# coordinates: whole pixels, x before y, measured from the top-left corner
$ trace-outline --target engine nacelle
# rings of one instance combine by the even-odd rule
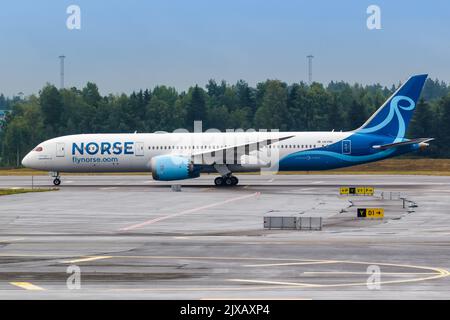
[[[164,155],[156,156],[151,159],[151,167],[153,179],[163,181],[179,180],[200,177],[200,172],[199,168],[196,168],[192,162],[188,158],[180,156]]]

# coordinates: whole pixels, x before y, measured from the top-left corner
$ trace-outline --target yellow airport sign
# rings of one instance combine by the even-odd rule
[[[340,195],[358,195],[373,196],[374,194],[374,187],[366,186],[342,186],[344,187],[340,187]]]
[[[374,195],[374,187],[365,187],[365,195]]]
[[[357,217],[360,218],[365,218],[380,219],[384,218],[384,209],[382,208],[358,208],[357,211]]]

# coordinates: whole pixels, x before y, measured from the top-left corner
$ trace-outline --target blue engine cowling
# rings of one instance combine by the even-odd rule
[[[163,181],[179,180],[199,177],[200,173],[199,167],[197,169],[193,164],[188,158],[180,156],[164,155],[156,156],[151,159],[151,167],[153,179]]]

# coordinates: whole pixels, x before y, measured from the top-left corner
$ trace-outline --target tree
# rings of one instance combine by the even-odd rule
[[[23,104],[15,105],[13,110],[14,116],[10,118],[7,124],[3,129],[1,137],[1,151],[3,164],[16,166],[25,155],[27,153],[38,143],[46,138],[42,116],[42,112],[37,98],[32,96],[27,104]]]
[[[50,129],[55,128],[58,128],[60,124],[60,121],[63,109],[63,103],[61,95],[57,88],[53,85],[47,84],[40,92],[39,100],[44,120],[44,124],[49,128],[49,132],[54,132]]]
[[[365,121],[366,121],[368,117],[367,117],[364,105],[355,99],[352,103],[350,110],[349,109],[348,120],[349,124],[352,129],[356,129],[363,125]]]
[[[330,107],[331,102],[331,98],[330,94],[326,91],[322,84],[321,84],[315,82],[310,85],[307,93],[308,107],[308,130],[328,130],[328,122],[327,113]]]
[[[252,111],[255,111],[256,107],[256,103],[254,94],[254,90],[253,90],[249,87],[248,83],[243,80],[239,80],[233,88],[233,89],[236,93],[237,99],[237,106],[241,108],[249,107]]]
[[[96,107],[101,100],[102,99],[97,86],[96,84],[89,82],[88,82],[84,88],[82,90],[82,96],[85,102],[89,105]]]
[[[438,106],[439,106],[439,110],[440,118],[438,124],[438,128],[436,131],[436,139],[437,137],[436,146],[440,151],[441,156],[449,157],[450,155],[450,122],[450,93],[448,95],[440,99]]]
[[[281,131],[287,130],[289,117],[287,105],[287,89],[285,84],[277,80],[268,80],[266,83],[261,105],[256,112],[255,117],[255,123],[258,128],[269,129],[278,129]]]
[[[190,92],[190,100],[187,105],[187,113],[186,117],[187,123],[187,127],[192,129],[194,121],[202,121],[206,120],[206,110],[205,95],[204,90],[200,88],[196,85]]]
[[[165,100],[160,99],[154,94],[151,100],[147,107],[147,114],[151,116],[149,116],[147,125],[151,132],[156,131],[172,131],[178,128],[182,127],[183,123],[182,113],[179,109],[179,106],[174,104],[173,106],[169,105]]]
[[[342,107],[341,103],[338,98],[338,96],[339,95],[333,94],[331,99],[331,103],[327,112],[327,118],[328,126],[327,130],[342,130],[343,128],[343,123],[344,117],[342,111]]]
[[[431,109],[429,104],[425,102],[423,98],[418,103],[409,127],[409,135],[413,138],[430,137],[432,133],[432,121],[433,121]]]
[[[0,94],[0,109],[5,109],[6,105],[6,100],[4,95],[2,94]]]
[[[301,83],[299,84],[293,84],[290,89],[288,96],[287,105],[289,112],[290,116],[290,124],[289,129],[295,131],[307,131],[309,127],[310,119],[309,110],[310,112],[309,105],[307,95],[308,90],[305,83]]]

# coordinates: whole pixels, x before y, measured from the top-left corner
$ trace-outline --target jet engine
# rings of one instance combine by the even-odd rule
[[[156,156],[151,159],[151,165],[152,175],[154,180],[166,181],[187,179],[199,177],[200,173],[199,168],[195,166],[188,158],[180,156],[168,155],[159,155],[161,156]]]

